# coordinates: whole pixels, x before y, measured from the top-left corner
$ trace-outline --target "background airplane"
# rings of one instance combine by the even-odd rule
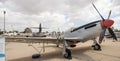
[[[46,37],[47,34],[43,34],[42,32],[42,29],[48,29],[44,27],[43,28],[40,22],[39,27],[29,27],[31,28],[40,30],[36,33],[33,33],[31,37]],[[28,37],[29,37],[29,36],[28,35]]]
[[[89,23],[73,29],[71,30],[66,31],[65,33],[56,38],[54,37],[6,37],[6,41],[9,42],[15,42],[30,43],[43,43],[41,42],[48,43],[53,43],[57,45],[59,48],[59,44],[60,46],[62,43],[63,49],[63,56],[68,59],[72,59],[71,52],[71,50],[67,47],[76,47],[76,44],[80,42],[85,42],[89,40],[93,40],[93,45],[91,46],[95,49],[93,50],[101,50],[101,48],[100,44],[102,41],[104,37],[106,29],[108,29],[109,33],[111,34],[113,39],[117,40],[116,36],[113,31],[110,27],[113,25],[114,21],[110,19],[109,18],[111,14],[111,11],[110,11],[107,19],[104,19],[103,17],[99,12],[93,3],[92,4],[93,6],[96,10],[100,16],[102,20],[100,20],[92,22]],[[34,55],[32,56],[33,58],[40,57],[40,54],[36,54],[38,55]],[[96,40],[96,39],[99,35],[99,44]],[[41,33],[41,30],[40,31]]]

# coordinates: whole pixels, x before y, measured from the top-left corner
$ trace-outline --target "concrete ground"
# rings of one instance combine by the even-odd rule
[[[91,40],[84,43],[80,43],[76,45],[78,46],[74,48],[70,48],[72,52],[72,57],[74,57],[70,60],[63,58],[62,54],[62,50],[61,46],[60,48],[56,47],[56,45],[52,44],[45,44],[46,48],[45,47],[45,52],[44,52],[40,49],[42,48],[42,44],[33,44],[38,50],[39,48],[39,52],[41,50],[41,53],[42,57],[38,59],[32,59],[31,56],[36,53],[38,53],[32,46],[28,46],[28,44],[24,43],[14,43],[12,42],[6,43],[6,61],[120,61],[120,42],[115,42],[114,43],[112,39],[107,39],[105,38],[106,41],[101,44],[102,50],[103,51],[94,51],[91,46],[92,45],[92,41]],[[120,39],[118,40],[119,41],[120,41]]]

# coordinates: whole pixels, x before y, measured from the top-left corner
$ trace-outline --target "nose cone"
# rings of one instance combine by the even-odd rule
[[[107,28],[110,28],[114,23],[114,21],[112,20],[106,20],[104,23]]]
[[[110,28],[114,23],[114,21],[109,19],[104,20],[106,21],[101,21],[101,26],[104,27]]]

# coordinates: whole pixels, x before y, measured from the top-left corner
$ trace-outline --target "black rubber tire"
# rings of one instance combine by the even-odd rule
[[[33,54],[32,57],[32,59],[36,59],[41,57],[41,55],[39,54]]]
[[[76,47],[76,45],[70,45],[70,47]]]
[[[95,44],[93,48],[95,49],[93,50],[101,50],[101,46],[99,44]]]
[[[64,57],[68,59],[72,59],[71,53],[70,49],[66,49],[66,54],[64,54]]]
[[[59,47],[59,45],[55,46],[58,47]]]

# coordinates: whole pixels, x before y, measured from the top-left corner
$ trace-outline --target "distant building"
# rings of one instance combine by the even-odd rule
[[[3,34],[5,35],[3,36],[15,36],[19,33],[15,32],[7,32]]]

